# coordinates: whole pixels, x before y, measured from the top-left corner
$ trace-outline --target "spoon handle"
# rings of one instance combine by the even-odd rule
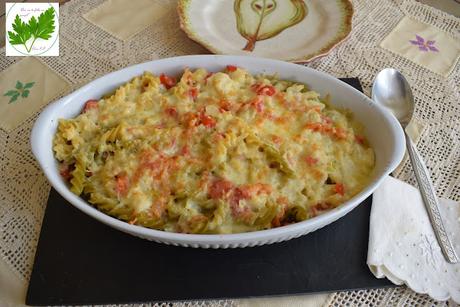
[[[420,191],[421,195],[427,211],[435,234],[439,245],[444,256],[449,263],[458,263],[458,258],[454,249],[449,239],[443,224],[438,205],[438,201],[427,169],[416,148],[409,137],[406,132],[406,144],[411,162]]]

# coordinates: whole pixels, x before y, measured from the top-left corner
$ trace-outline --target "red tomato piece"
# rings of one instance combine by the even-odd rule
[[[307,156],[305,159],[306,163],[310,166],[311,166],[315,165],[318,161],[319,160],[310,156]]]
[[[335,186],[335,191],[336,193],[341,195],[342,197],[345,193],[345,190],[344,185],[340,183],[336,183]]]
[[[225,111],[230,111],[231,109],[231,103],[229,101],[225,100],[221,100],[219,103],[220,107],[221,114],[222,113]]]
[[[170,77],[164,74],[161,74],[160,77],[160,82],[164,85],[166,89],[169,89],[173,87],[176,83],[176,79],[174,77]]]
[[[116,181],[116,185],[115,189],[118,195],[124,195],[127,193],[128,189],[129,182],[128,177],[127,175],[118,175],[115,177]]]
[[[212,76],[214,73],[213,72],[209,72],[206,76],[204,80],[206,85],[208,78]]]
[[[91,109],[97,109],[98,107],[98,100],[88,100],[85,104],[83,109],[82,112],[83,113],[85,113]]]
[[[284,206],[287,206],[289,204],[289,200],[286,197],[282,196],[280,198],[279,196],[276,200],[276,202]]]
[[[226,180],[222,179],[218,179],[213,182],[210,187],[208,191],[209,196],[213,199],[218,199],[222,198],[233,188],[233,184],[230,182]]]
[[[234,202],[230,202],[230,207],[232,215],[235,219],[240,220],[244,222],[250,222],[255,214],[246,206],[244,207],[240,207],[238,203]]]
[[[187,127],[189,128],[200,125],[197,122],[198,115],[196,113],[188,112],[183,115],[183,120]]]
[[[322,131],[323,129],[323,124],[315,122],[313,123],[308,123],[306,124],[306,128],[310,129],[314,131]]]
[[[231,65],[227,65],[226,68],[228,72],[233,72],[237,70],[237,66]]]
[[[200,121],[201,119],[201,124],[202,124],[206,127],[211,128],[215,126],[216,124],[216,120],[213,118],[205,114],[201,114]]]
[[[261,95],[265,95],[272,96],[276,93],[276,89],[272,86],[270,85],[266,85],[259,89],[258,94]]]
[[[188,93],[190,97],[194,100],[197,98],[199,92],[197,88],[193,88],[189,89]]]
[[[71,172],[72,172],[71,168],[68,164],[64,163],[62,163],[60,167],[60,174],[66,181],[70,181],[72,179],[72,175]]]
[[[256,184],[244,185],[238,187],[234,189],[234,190],[231,197],[231,203],[232,203],[236,205],[238,204],[240,200],[247,199],[251,198],[252,196],[262,194],[262,193],[267,194],[271,194],[272,190],[271,186],[267,184],[257,183]]]
[[[250,87],[256,92],[257,95],[264,95],[273,96],[276,92],[276,90],[274,86],[268,85],[255,84]]]
[[[232,199],[235,203],[239,203],[239,201],[243,199],[247,199],[251,197],[251,187],[248,187],[242,186],[235,189],[233,194]]]
[[[189,154],[190,152],[189,147],[188,145],[184,145],[181,150],[180,153],[181,155],[185,155],[184,156]]]
[[[150,211],[156,218],[160,218],[164,213],[166,209],[167,205],[166,200],[165,202],[163,198],[159,198],[161,199],[157,201],[152,203],[152,206],[150,207]]]
[[[359,135],[355,135],[355,141],[360,144],[363,145],[365,143],[365,139],[364,137]]]
[[[288,206],[288,199],[285,197],[279,197],[277,200],[277,202],[280,206],[281,204],[281,209],[279,212],[271,222],[273,227],[277,227],[281,226],[281,223],[286,213],[286,210]]]
[[[230,207],[232,212],[232,216],[237,219],[248,222],[252,220],[254,215],[254,211],[253,213],[248,206],[241,206],[239,201],[251,198],[253,195],[263,193],[267,193],[267,194],[271,192],[271,186],[264,184],[255,184],[253,185],[246,185],[238,187],[234,189],[230,197]]]
[[[272,137],[271,137],[273,142],[278,145],[280,145],[283,141],[284,140],[280,137],[276,135],[272,135]]]
[[[331,118],[327,116],[323,115],[321,117],[323,121],[327,124],[331,124],[333,122]]]
[[[322,210],[327,210],[332,208],[331,204],[327,202],[323,202],[316,204],[317,209]]]
[[[272,188],[271,185],[267,184],[257,184],[258,190],[257,194],[262,193],[270,194],[272,192]]]
[[[168,107],[165,109],[165,113],[172,117],[177,117],[178,113],[176,109],[177,108],[172,107]]]
[[[338,127],[334,129],[333,130],[333,134],[339,139],[346,139],[346,133],[343,128]]]
[[[326,202],[321,202],[314,205],[315,206],[310,207],[310,213],[312,217],[316,216],[323,211],[328,210],[334,207],[330,204]]]
[[[261,96],[257,96],[255,100],[252,103],[252,104],[255,108],[258,113],[263,113],[265,108],[265,105],[262,97]]]

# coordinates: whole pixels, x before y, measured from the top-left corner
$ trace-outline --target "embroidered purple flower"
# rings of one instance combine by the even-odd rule
[[[424,51],[426,52],[430,51],[437,52],[440,51],[434,46],[435,42],[436,41],[431,40],[425,41],[425,39],[418,35],[414,35],[416,36],[416,40],[409,40],[410,43],[414,45],[417,45],[420,51]]]

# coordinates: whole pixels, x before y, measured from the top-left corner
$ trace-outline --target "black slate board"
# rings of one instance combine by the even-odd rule
[[[241,249],[211,250],[174,247],[143,240],[115,230],[87,216],[71,205],[52,188],[49,198],[42,227],[26,299],[27,305],[70,305],[124,303],[202,299],[233,298],[284,295],[392,286],[388,280],[374,278],[366,264],[371,196],[349,214],[324,228],[300,238],[267,246]],[[345,81],[360,89],[358,79],[346,79]]]

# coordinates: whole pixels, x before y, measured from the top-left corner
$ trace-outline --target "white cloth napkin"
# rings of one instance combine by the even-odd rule
[[[432,228],[419,191],[411,185],[388,176],[374,194],[370,220],[370,229],[367,264],[374,275],[379,278],[387,277],[391,281],[398,285],[405,284],[415,292],[424,293],[437,300],[445,300],[450,299],[460,304],[460,264],[449,264],[443,257]],[[460,204],[454,201],[445,199],[439,199],[441,213],[447,233],[458,255],[460,255]]]

